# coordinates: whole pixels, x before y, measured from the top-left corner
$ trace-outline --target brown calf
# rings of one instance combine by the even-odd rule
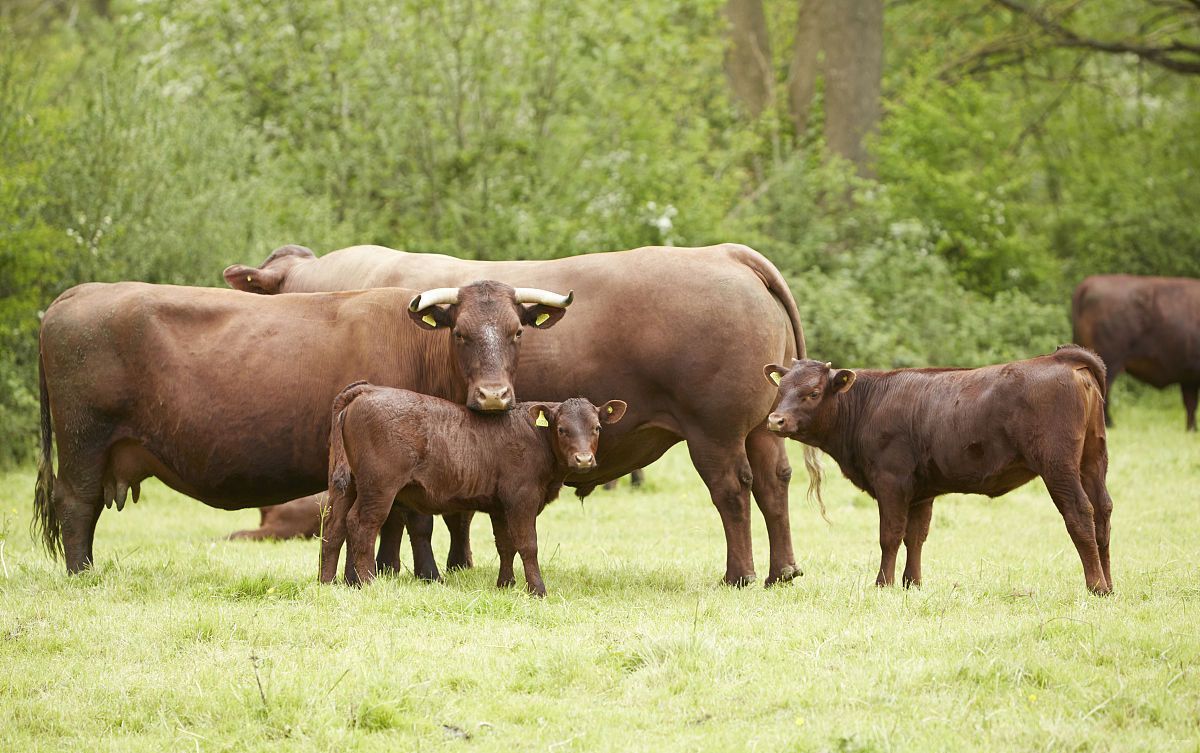
[[[256,529],[239,530],[226,537],[231,540],[241,539],[260,540],[283,540],[295,538],[312,538],[320,535],[321,513],[325,506],[326,494],[322,492],[292,500],[281,504],[260,508],[260,526]]]
[[[763,367],[768,379],[779,377],[780,403],[767,420],[771,431],[819,448],[833,456],[848,479],[877,500],[880,516],[881,563],[876,584],[893,584],[896,555],[902,539],[908,552],[902,582],[919,586],[921,548],[929,530],[933,499],[944,493],[977,493],[997,497],[1041,475],[1081,557],[1087,586],[1097,594],[1110,593],[1109,538],[1112,502],[1106,488],[1107,456],[1104,420],[1105,368],[1095,354],[1077,346],[1062,346],[1057,352],[1032,359],[974,369],[904,369],[892,371],[831,370],[829,363],[795,359],[790,369],[773,364]]]
[[[329,517],[321,553],[321,582],[333,581],[342,542],[348,541],[345,575],[348,583],[370,582],[377,573],[373,545],[395,502],[424,515],[474,510],[490,514],[500,561],[498,588],[514,585],[513,558],[520,552],[528,591],[539,596],[546,594],[537,560],[536,516],[559,492],[567,473],[593,470],[602,424],[616,424],[625,412],[626,403],[615,399],[598,408],[583,397],[559,403],[523,403],[505,415],[484,416],[444,400],[401,389],[383,388],[362,382],[350,385],[334,400],[330,447]]]

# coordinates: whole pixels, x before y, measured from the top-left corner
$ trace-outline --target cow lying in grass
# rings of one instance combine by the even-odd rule
[[[1094,353],[1076,346],[1062,346],[1057,352],[1032,359],[974,369],[904,369],[892,371],[831,370],[829,363],[794,359],[791,369],[774,364],[763,367],[768,379],[779,382],[780,404],[768,418],[768,429],[830,453],[849,480],[877,500],[880,516],[881,563],[876,584],[892,585],[898,546],[903,539],[907,552],[903,584],[919,586],[921,549],[928,532],[934,498],[944,493],[977,493],[997,497],[1041,475],[1059,511],[1082,560],[1087,586],[1097,594],[1110,593],[1109,538],[1112,502],[1106,488],[1107,456],[1104,420],[1105,367]]]
[[[226,537],[231,540],[243,539],[256,540],[283,540],[295,538],[311,538],[320,536],[321,517],[322,511],[325,507],[326,493],[323,492],[295,499],[281,504],[260,508],[260,526],[255,529],[239,530]]]
[[[559,492],[568,473],[594,470],[601,425],[619,422],[627,404],[615,399],[598,408],[583,397],[559,403],[523,403],[505,415],[484,416],[448,401],[401,389],[383,388],[360,381],[349,386],[334,399],[330,447],[329,517],[321,552],[321,582],[333,581],[342,543],[347,542],[346,582],[353,584],[371,581],[376,574],[374,543],[395,502],[424,515],[473,510],[490,514],[500,562],[497,587],[514,585],[513,560],[520,552],[529,593],[546,595],[537,559],[536,516]]]

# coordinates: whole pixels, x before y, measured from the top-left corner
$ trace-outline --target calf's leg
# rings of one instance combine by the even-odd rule
[[[322,527],[322,537],[320,553],[319,577],[320,583],[332,583],[335,577],[341,549],[347,538],[347,520],[350,509],[353,505],[356,497],[353,481],[344,492],[331,487],[326,504],[326,518]],[[350,555],[348,551],[347,556],[349,562]]]
[[[933,498],[916,501],[909,509],[904,541],[906,552],[906,559],[902,580],[904,587],[920,586],[921,580],[921,558],[922,548],[928,534],[932,511]]]
[[[503,514],[495,513],[490,515],[499,561],[499,570],[496,584],[498,588],[508,588],[515,585],[514,564],[516,549],[509,534],[508,526]]]
[[[910,503],[910,494],[909,489],[904,480],[888,473],[874,482],[880,519],[879,537],[881,552],[880,568],[876,580],[876,586],[889,586],[894,584],[895,565],[899,546],[905,535]]]
[[[1193,432],[1197,431],[1196,424],[1196,415],[1198,399],[1198,393],[1200,393],[1200,385],[1192,383],[1190,384],[1181,384],[1181,391],[1186,413],[1186,430]]]
[[[1073,470],[1043,474],[1043,479],[1055,504],[1062,515],[1068,531],[1077,550],[1083,566],[1086,584],[1096,594],[1107,594],[1111,590],[1106,579],[1100,557],[1095,522],[1095,511],[1082,486],[1079,471]]]
[[[442,516],[450,536],[450,543],[446,566],[447,570],[464,569],[469,569],[473,567],[473,557],[470,539],[470,529],[473,516],[472,512],[469,511]]]
[[[746,452],[752,474],[752,492],[766,523],[770,550],[769,573],[764,585],[770,586],[776,583],[789,581],[802,574],[795,563],[790,526],[788,498],[789,487],[792,471],[787,458],[784,439],[768,431],[763,424],[753,430],[746,439]]]
[[[721,517],[727,544],[727,561],[724,583],[739,587],[749,584],[755,580],[749,514],[749,499],[753,478],[743,439],[718,442],[705,437],[686,441],[693,464],[709,490],[713,503]]]
[[[534,596],[544,597],[546,593],[539,566],[536,528],[537,502],[523,502],[506,506],[505,520],[509,536],[516,551],[520,554],[525,574],[526,590]]]
[[[438,581],[442,579],[436,564],[431,542],[434,523],[433,516],[407,511],[406,516],[406,523],[409,533],[414,565],[414,573],[418,578],[428,581]]]
[[[397,573],[401,571],[400,552],[408,517],[405,509],[395,504],[381,529],[376,560],[378,573]]]
[[[348,554],[349,560],[347,564],[347,582],[355,585],[372,582],[376,574],[376,563],[373,549],[381,528],[391,511],[398,488],[383,489],[377,488],[365,488],[360,480],[358,484],[358,495],[356,503],[348,518],[347,526],[350,545]],[[351,580],[351,570],[353,570],[353,580]]]

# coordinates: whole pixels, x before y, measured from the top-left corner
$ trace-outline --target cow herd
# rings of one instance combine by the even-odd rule
[[[263,508],[263,527],[252,536],[319,534],[321,581],[333,581],[344,544],[346,583],[361,583],[400,566],[400,544],[407,529],[417,576],[440,579],[431,544],[434,514],[443,516],[451,536],[447,567],[472,567],[471,514],[489,514],[499,555],[498,587],[514,585],[513,559],[520,554],[529,592],[546,593],[537,559],[536,516],[566,485],[580,495],[652,462],[682,440],[721,517],[727,546],[724,582],[741,586],[755,579],[750,534],[751,495],[765,519],[771,550],[767,586],[799,576],[790,539],[786,437],[802,442],[811,491],[820,499],[818,448],[833,457],[847,477],[879,502],[881,553],[877,584],[892,584],[900,542],[907,548],[903,584],[920,584],[920,553],[937,495],[954,492],[1001,495],[1040,475],[1063,518],[1093,593],[1111,591],[1105,397],[1114,376],[1122,369],[1153,384],[1181,383],[1191,429],[1200,379],[1200,283],[1166,278],[1088,278],[1076,292],[1072,308],[1077,343],[1033,359],[976,369],[849,370],[808,359],[797,305],[782,275],[764,256],[743,245],[699,248],[649,248],[544,261],[484,262],[359,245],[319,257],[298,245],[277,249],[260,268],[234,265],[224,271],[232,290],[132,283],[84,284],[64,292],[45,312],[40,335],[41,454],[35,492],[35,522],[44,543],[74,573],[92,565],[95,525],[104,506],[122,507],[147,476],[218,509]]]

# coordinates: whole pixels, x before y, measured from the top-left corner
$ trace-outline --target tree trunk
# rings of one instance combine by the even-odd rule
[[[796,31],[788,74],[789,113],[793,123],[796,139],[802,138],[807,129],[809,115],[819,73],[818,55],[820,47],[821,11],[825,3],[821,0],[800,0],[798,6]]]
[[[822,47],[825,52],[825,131],[827,145],[831,152],[841,155],[855,164],[860,174],[869,176],[872,172],[864,141],[877,127],[880,117],[880,102],[883,56],[883,0],[826,0],[822,16],[825,22]]]
[[[761,0],[727,0],[724,12],[730,25],[731,43],[726,53],[725,69],[734,97],[751,117],[758,117],[771,101],[773,94],[773,75],[770,44]]]

